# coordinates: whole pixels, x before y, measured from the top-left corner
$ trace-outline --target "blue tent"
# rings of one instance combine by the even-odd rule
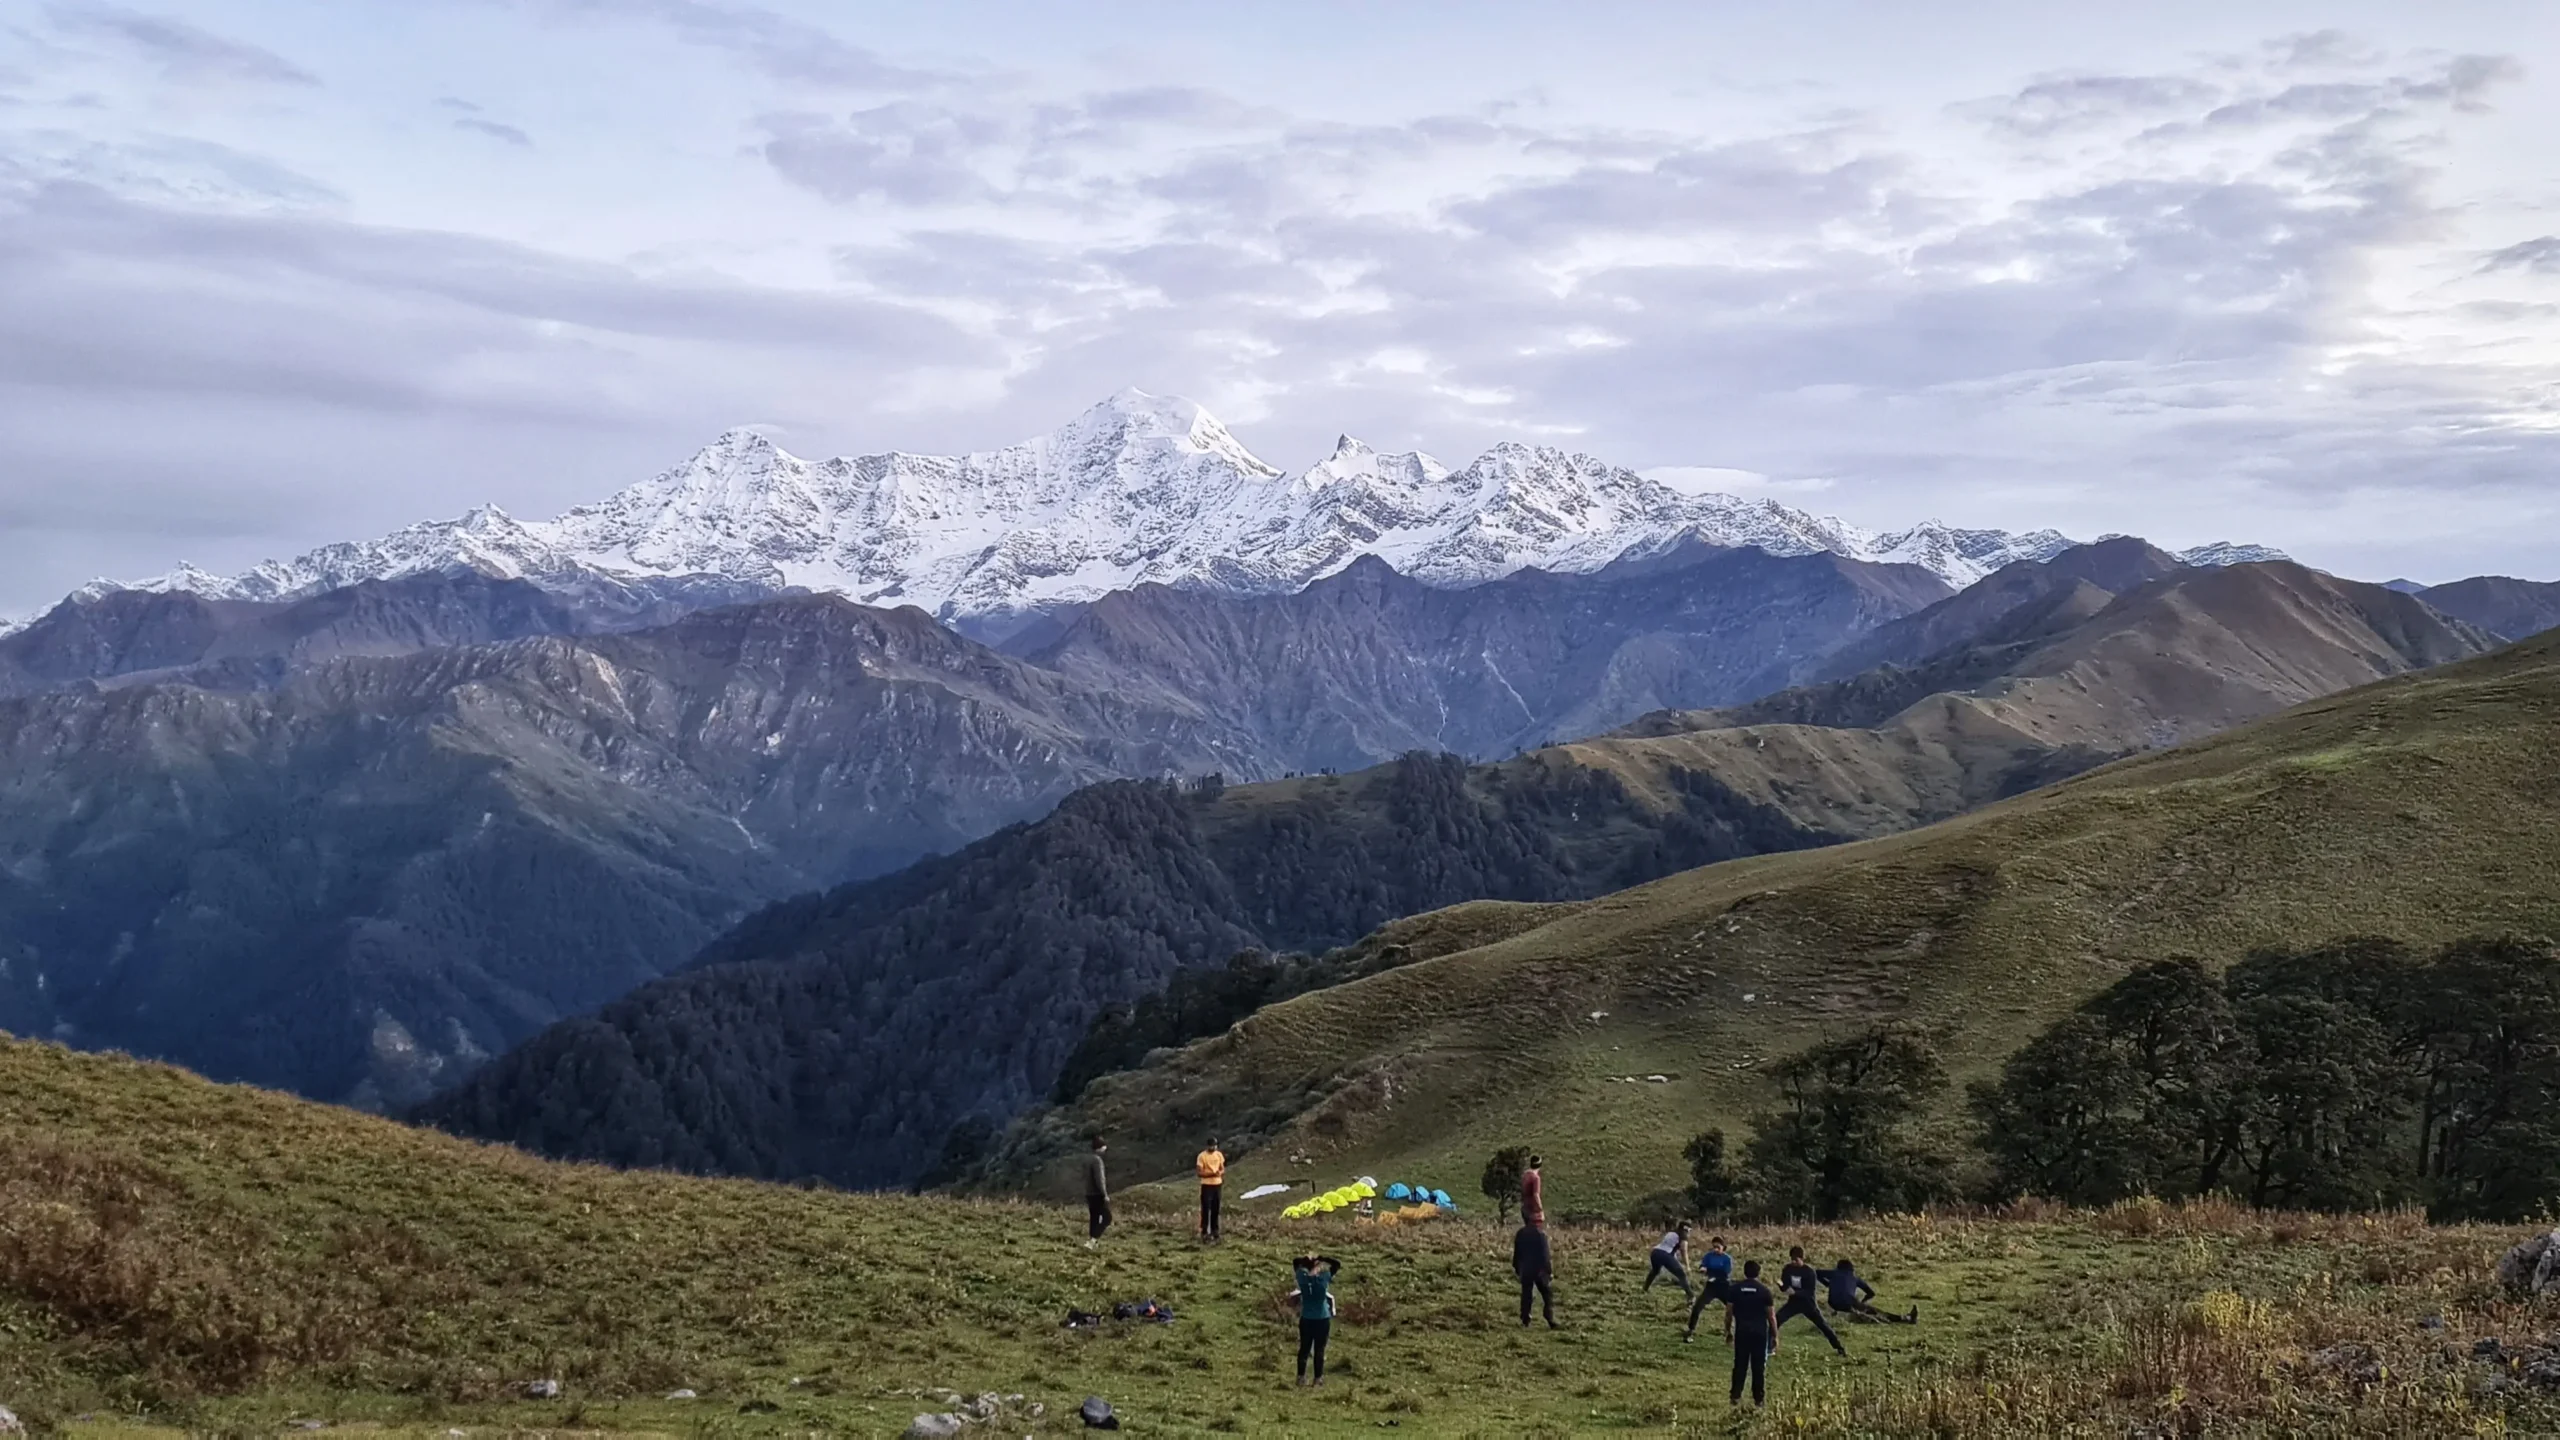
[[[1429,1193],[1430,1201],[1441,1208],[1455,1210],[1455,1204],[1444,1190],[1434,1190]]]
[[[1402,1183],[1393,1183],[1386,1189],[1386,1197],[1393,1201],[1406,1201],[1414,1197],[1410,1187]]]

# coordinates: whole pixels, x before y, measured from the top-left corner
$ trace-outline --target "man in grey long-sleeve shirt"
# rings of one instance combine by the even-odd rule
[[[1085,1183],[1088,1214],[1088,1235],[1087,1248],[1092,1248],[1104,1234],[1112,1220],[1104,1157],[1107,1147],[1103,1139],[1096,1135],[1091,1142],[1091,1152],[1085,1161]]]

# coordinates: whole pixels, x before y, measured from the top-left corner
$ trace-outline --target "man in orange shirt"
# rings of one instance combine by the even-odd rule
[[[1205,1243],[1217,1241],[1220,1237],[1221,1206],[1226,1158],[1217,1139],[1213,1137],[1196,1158],[1195,1166],[1200,1186],[1200,1239]]]

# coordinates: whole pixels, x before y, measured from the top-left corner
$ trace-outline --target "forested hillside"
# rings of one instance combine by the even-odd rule
[[[1826,842],[1769,808],[1739,800],[1710,777],[1681,771],[1671,805],[1632,795],[1609,773],[1527,759],[1471,770],[1453,757],[1413,755],[1375,772],[1246,789],[1131,782],[1097,786],[1070,797],[1055,814],[893,876],[768,908],[711,948],[695,971],[647,986],[590,1017],[560,1024],[417,1113],[429,1123],[566,1157],[866,1186],[904,1183],[924,1171],[962,1120],[1000,1121],[1047,1094],[1096,1013],[1159,986],[1179,968],[1206,965],[1246,949],[1305,949],[1345,943],[1397,916],[1477,898],[1553,900],[1590,896],[1717,859]]]

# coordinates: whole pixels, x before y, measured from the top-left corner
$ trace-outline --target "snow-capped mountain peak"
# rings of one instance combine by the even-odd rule
[[[1256,456],[1192,400],[1124,389],[1048,434],[1003,449],[949,457],[892,452],[811,462],[755,428],[734,428],[671,469],[549,521],[523,522],[492,506],[218,578],[187,566],[142,586],[258,600],[307,594],[367,579],[464,566],[503,576],[712,574],[739,581],[842,592],[869,603],[920,605],[949,620],[1003,617],[1151,582],[1251,593],[1288,592],[1372,554],[1431,584],[1477,584],[1526,567],[1588,572],[1625,555],[1656,553],[1685,538],[1793,555],[1828,550],[1855,558],[1921,565],[1959,588],[2013,560],[2046,558],[2074,542],[2051,530],[2022,535],[1929,523],[1882,535],[1766,500],[1686,491],[1586,455],[1506,441],[1456,471],[1423,452],[1382,453],[1346,434],[1326,458],[1290,476]]]

